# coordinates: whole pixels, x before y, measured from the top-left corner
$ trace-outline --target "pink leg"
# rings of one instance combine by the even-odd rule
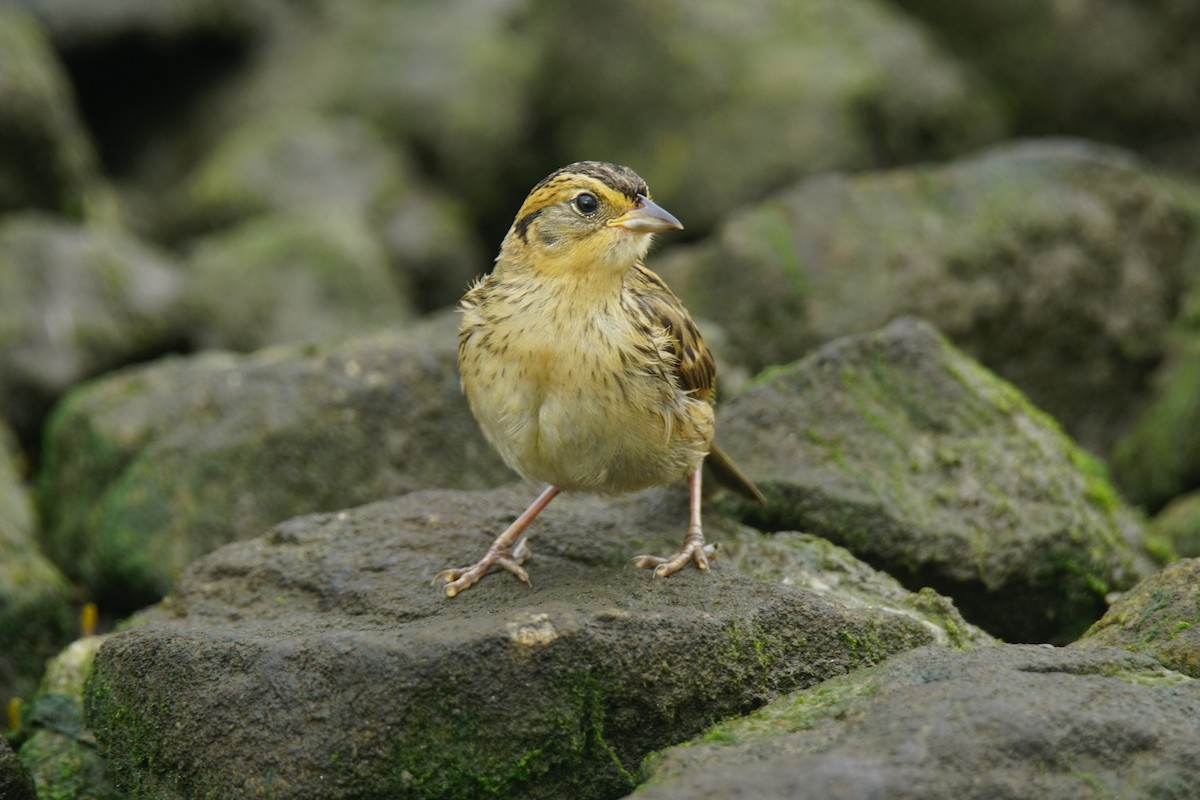
[[[657,575],[668,576],[680,570],[690,561],[694,561],[699,569],[708,570],[708,557],[716,550],[714,545],[706,545],[701,522],[701,470],[699,466],[689,477],[690,502],[689,509],[690,523],[682,548],[674,554],[668,557],[648,555],[640,555],[633,558],[632,562],[640,568],[654,568]]]
[[[526,528],[560,491],[557,487],[547,486],[535,500],[505,531],[496,538],[481,560],[469,568],[443,570],[434,578],[445,580],[444,594],[451,598],[476,583],[492,569],[499,567],[509,571],[525,584],[530,583],[527,573],[521,565],[529,558],[529,550],[526,543],[527,537],[516,540]]]

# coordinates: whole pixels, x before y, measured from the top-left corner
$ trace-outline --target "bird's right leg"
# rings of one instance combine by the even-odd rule
[[[433,580],[442,579],[447,582],[443,589],[445,595],[451,598],[473,585],[494,568],[504,568],[526,584],[530,583],[528,576],[522,565],[529,555],[525,537],[518,539],[526,528],[560,491],[557,487],[547,486],[535,500],[505,531],[496,538],[483,557],[471,567],[442,570]]]

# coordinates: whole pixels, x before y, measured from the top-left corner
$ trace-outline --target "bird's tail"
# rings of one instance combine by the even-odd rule
[[[732,460],[726,452],[713,442],[706,463],[717,482],[741,495],[747,499],[762,505],[766,505],[766,498],[755,484]]]

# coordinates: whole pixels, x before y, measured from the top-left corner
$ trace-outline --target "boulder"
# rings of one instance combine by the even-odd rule
[[[1200,679],[1200,559],[1193,558],[1175,562],[1121,595],[1101,619],[1090,628],[1082,639],[1071,646],[1082,648],[1113,647],[1149,654],[1166,667]]]
[[[540,3],[531,23],[546,48],[537,86],[541,104],[556,123],[551,132],[554,147],[543,156],[545,171],[584,157],[627,163],[646,177],[657,197],[693,231],[708,230],[727,213],[805,175],[832,169],[855,169],[953,155],[999,138],[1004,132],[990,90],[954,60],[919,26],[884,2],[754,0],[733,6],[718,0],[645,3],[626,1],[579,7],[551,2]]]
[[[17,755],[41,798],[86,798],[90,800],[123,800],[124,796],[115,790],[105,775],[104,762],[97,750],[97,743],[85,724],[83,713],[84,686],[96,653],[103,642],[103,636],[89,636],[74,642],[49,662],[37,693],[29,705],[26,724],[30,730]]]
[[[167,359],[109,376],[71,394],[58,408],[48,430],[38,492],[50,551],[88,587],[103,608],[127,612],[162,598],[177,572],[199,556],[229,542],[258,535],[271,525],[300,513],[336,509],[427,487],[481,488],[511,481],[514,477],[482,437],[459,389],[456,364],[458,314],[448,312],[406,331],[382,332],[336,345],[279,347],[244,356],[217,352]]]
[[[70,387],[102,372],[178,348],[185,328],[180,300],[184,277],[172,258],[118,229],[104,226],[81,226],[38,215],[7,216],[0,221],[0,414],[7,419],[25,442],[36,442],[40,437],[40,424],[53,402]]]
[[[355,226],[369,233],[386,255],[396,285],[410,288],[422,310],[438,309],[456,301],[472,278],[489,267],[468,221],[466,209],[431,182],[422,178],[401,151],[358,118],[286,112],[258,115],[225,136],[189,177],[182,192],[174,198],[176,206],[173,237],[195,236],[263,215],[278,215],[303,221],[319,229],[333,217],[343,228]],[[372,252],[366,262],[378,261],[379,255]]]
[[[977,0],[899,0],[897,6],[923,19],[958,57],[984,75],[1004,96],[1006,114],[1019,131],[1037,133],[1082,133],[1155,151],[1194,139],[1200,127],[1200,100],[1193,89],[1200,80],[1200,47],[1190,32],[1200,26],[1200,12],[1194,4],[1159,0],[1091,0],[1085,3],[1020,0],[1000,4]]]
[[[793,563],[837,561],[820,593],[802,587],[814,573],[790,575],[795,584],[748,578],[720,556],[706,574],[692,568],[666,579],[628,565],[631,554],[675,549],[687,525],[687,499],[683,486],[614,498],[568,495],[554,501],[533,524],[529,587],[500,572],[450,601],[429,581],[440,568],[473,561],[532,497],[533,488],[524,485],[488,491],[421,491],[359,508],[292,519],[259,538],[227,546],[188,567],[167,599],[127,630],[110,636],[98,653],[86,696],[87,716],[118,788],[137,797],[272,796],[279,798],[514,796],[604,798],[631,790],[638,763],[649,751],[686,739],[721,717],[745,712],[784,692],[938,639],[936,620],[893,609],[895,601],[844,604],[836,584],[867,569],[850,558],[792,542]],[[706,520],[711,540],[738,542],[744,564],[760,535],[710,514]]]
[[[1185,558],[1200,557],[1200,491],[1194,491],[1173,501],[1149,521],[1148,536],[1156,545],[1161,546],[1168,554]]]
[[[1105,454],[1149,398],[1149,378],[1166,353],[1167,333],[1178,312],[1185,269],[1198,240],[1196,218],[1176,193],[1122,152],[1080,142],[1028,141],[1000,146],[947,164],[811,178],[733,217],[708,241],[667,254],[653,265],[694,312],[725,326],[738,358],[758,367],[794,360],[818,344],[839,336],[874,329],[899,315],[912,314],[929,320],[963,349],[1018,386],[1093,452]]]
[[[411,293],[397,284],[380,241],[360,221],[350,217],[307,218],[303,216],[272,215],[253,219],[199,241],[190,259],[186,299],[194,326],[190,338],[200,346],[250,351],[275,344],[303,342],[335,342],[410,320],[414,315]]]
[[[1068,643],[1104,613],[1106,593],[1128,587],[1154,568],[1143,552],[1141,520],[1120,498],[1107,479],[1102,465],[1072,442],[1055,423],[1015,389],[958,351],[926,323],[905,317],[876,332],[838,339],[798,362],[766,371],[740,395],[722,404],[717,424],[727,450],[769,497],[766,508],[742,505],[744,517],[761,528],[807,531],[829,539],[914,589],[927,585],[955,599],[967,619],[1007,641]]]
[[[34,788],[23,768],[4,737],[0,735],[0,795],[7,800],[38,800]]]
[[[35,20],[24,12],[8,5],[0,9],[0,97],[5,98],[0,105],[0,214],[22,208],[37,208],[79,219],[99,209],[104,195],[95,152],[76,110],[73,92],[61,65]]]
[[[14,437],[0,421],[0,708],[6,707],[10,698],[30,696],[46,659],[61,647],[70,625],[68,598],[69,588],[64,575],[39,551],[38,530],[33,503],[24,483]]]
[[[1131,499],[1152,511],[1159,510],[1173,499],[1200,488],[1200,396],[1196,388],[1200,383],[1200,287],[1193,294],[1190,313],[1177,325],[1176,342],[1169,357],[1155,376],[1156,391],[1154,399],[1137,418],[1113,449],[1111,460],[1114,477]]]
[[[1147,656],[1106,648],[1087,651],[1028,646],[1003,646],[960,652],[925,647],[780,699],[746,717],[719,724],[686,745],[659,754],[645,766],[646,786],[632,796],[641,800],[819,797],[828,800],[883,798],[934,800],[991,800],[1002,797],[1071,800],[1116,797],[1196,797],[1195,763],[1200,754],[1200,682],[1166,669]]]

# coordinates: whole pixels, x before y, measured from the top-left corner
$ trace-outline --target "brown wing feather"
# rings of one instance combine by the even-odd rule
[[[672,349],[677,358],[676,372],[681,386],[694,392],[697,397],[711,402],[715,401],[715,362],[684,305],[660,277],[639,263],[633,267],[627,278],[626,286],[648,316],[659,323],[668,332]],[[706,462],[719,482],[758,504],[766,504],[766,498],[751,479],[743,473],[724,451],[714,442]]]
[[[677,359],[676,373],[682,387],[693,392],[697,397],[712,402],[715,398],[715,383],[716,369],[713,357],[683,304],[661,278],[638,263],[627,273],[626,286],[650,318],[658,322],[669,335],[671,347]]]

